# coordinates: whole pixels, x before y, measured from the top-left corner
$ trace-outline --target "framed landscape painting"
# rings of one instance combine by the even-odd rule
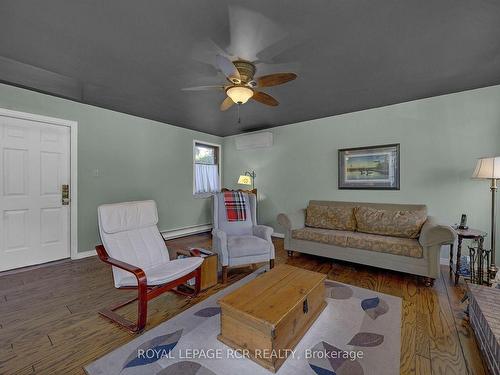
[[[338,150],[338,185],[339,189],[361,189],[384,190],[400,190],[400,145],[398,144],[376,146],[342,149]]]

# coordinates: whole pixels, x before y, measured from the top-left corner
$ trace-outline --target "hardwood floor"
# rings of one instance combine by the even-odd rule
[[[134,336],[112,324],[97,315],[96,310],[127,298],[132,293],[114,290],[110,267],[93,257],[75,261],[69,261],[24,272],[0,276],[0,374],[83,374],[83,366],[131,340]],[[401,363],[401,374],[486,374],[486,371],[473,334],[463,311],[465,306],[459,302],[463,295],[463,283],[456,289],[452,284],[447,267],[442,267],[441,278],[437,280],[433,288],[425,287],[413,276],[306,255],[296,255],[289,259],[283,249],[283,241],[276,238],[277,263],[285,263],[328,274],[329,279],[401,297],[403,301]],[[150,302],[147,329],[152,328],[224,287],[219,284],[191,300],[169,293],[163,295]],[[203,234],[169,241],[170,252],[190,246],[210,247],[211,241],[209,235]],[[251,267],[230,270],[228,286],[253,271]],[[135,305],[123,309],[131,319],[135,311]]]

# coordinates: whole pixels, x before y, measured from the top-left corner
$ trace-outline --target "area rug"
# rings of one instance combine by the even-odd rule
[[[326,307],[276,374],[325,375],[399,374],[400,364],[400,343],[401,299],[396,297],[332,281],[325,281],[327,307]],[[216,339],[220,331],[220,310],[217,304],[218,299],[253,279],[268,269],[262,268],[178,315],[154,328],[85,367],[88,375],[138,375],[259,375],[272,373],[248,358],[243,353],[234,351]]]

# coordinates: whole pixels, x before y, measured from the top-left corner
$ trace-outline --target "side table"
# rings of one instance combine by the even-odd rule
[[[455,269],[453,269],[453,244],[450,244],[450,263],[449,261],[450,277],[454,272],[455,276],[455,285],[457,285],[460,277],[461,257],[462,243],[464,239],[470,239],[479,242],[479,247],[482,248],[483,246],[484,239],[488,233],[479,230],[468,228],[470,229],[460,229],[457,227],[453,227],[453,228],[457,234],[458,239],[457,242],[457,252],[455,265]]]
[[[217,253],[213,253],[203,257],[204,260],[201,266],[201,281],[200,290],[204,290],[210,288],[218,283],[218,257]],[[176,250],[177,257],[182,256],[187,257],[191,256],[191,249]]]

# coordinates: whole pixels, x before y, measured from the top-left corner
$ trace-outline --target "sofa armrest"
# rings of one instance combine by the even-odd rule
[[[227,247],[227,236],[225,232],[219,229],[212,229],[213,243],[213,250],[218,253],[220,262],[221,262],[222,266],[227,266],[229,261],[229,257]]]
[[[286,231],[290,231],[294,229],[299,229],[305,227],[305,216],[306,210],[302,209],[295,212],[287,214],[281,212],[277,217],[277,221]]]
[[[299,229],[305,227],[305,222],[306,210],[302,209],[295,212],[287,214],[283,213],[280,213],[277,218],[278,223],[283,227],[284,231],[284,246],[285,250],[289,251],[293,250],[291,240],[292,242],[291,234],[293,229]]]
[[[435,218],[429,215],[420,232],[419,241],[422,247],[427,247],[439,245],[451,244],[455,242],[456,237],[456,233],[451,226],[438,224]]]

